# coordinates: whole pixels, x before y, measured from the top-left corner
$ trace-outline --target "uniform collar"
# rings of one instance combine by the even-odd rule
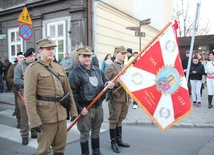
[[[49,62],[47,62],[43,60],[40,58],[36,61],[38,61],[44,65],[50,67],[54,66],[53,65],[53,61]]]
[[[123,63],[122,63],[115,61],[114,62],[115,64],[121,67],[123,67]]]

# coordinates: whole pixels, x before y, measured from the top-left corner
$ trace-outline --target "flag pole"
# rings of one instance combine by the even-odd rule
[[[137,56],[130,60],[126,66],[111,80],[111,82],[115,82],[125,71],[134,61],[146,51],[146,49],[150,47],[153,43],[155,41],[159,38],[162,34],[171,24],[171,22],[167,23],[165,27],[149,42],[138,54]],[[107,89],[107,85],[94,99],[86,108],[88,110],[92,107],[95,102],[103,95],[108,88]],[[73,127],[82,116],[80,113],[78,116],[67,129],[67,132]]]
[[[188,62],[186,74],[186,80],[188,83],[189,77],[191,64],[193,52],[194,43],[195,37],[195,33],[197,25],[198,15],[199,13],[200,3],[197,3],[196,13],[195,18],[194,28],[193,29],[191,42],[190,51]]]

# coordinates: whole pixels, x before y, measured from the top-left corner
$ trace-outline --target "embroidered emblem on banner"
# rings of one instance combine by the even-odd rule
[[[178,72],[177,69],[176,69],[172,67],[166,67],[168,66],[161,68],[158,74],[157,75],[156,83],[157,89],[163,93],[170,94],[174,93],[179,88],[180,84],[180,77]]]

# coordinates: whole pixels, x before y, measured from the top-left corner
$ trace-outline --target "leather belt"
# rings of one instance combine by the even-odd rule
[[[48,97],[37,95],[37,99],[40,100],[47,101],[60,102],[60,101],[62,97]]]

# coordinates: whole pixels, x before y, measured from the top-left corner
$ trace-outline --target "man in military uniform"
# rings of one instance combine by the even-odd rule
[[[109,99],[108,103],[109,109],[109,124],[110,132],[111,146],[113,151],[120,154],[120,150],[118,146],[127,147],[131,146],[130,145],[122,141],[122,121],[125,119],[128,112],[128,104],[132,104],[132,100],[128,95],[123,88],[119,83],[119,79],[115,82],[115,86],[113,89],[111,93],[108,93],[108,97]],[[114,52],[115,58],[115,59],[114,63],[110,64],[105,70],[105,75],[111,80],[122,70],[123,66],[123,62],[127,53],[127,52],[123,46],[119,46],[121,47],[116,47]]]
[[[108,82],[107,78],[105,77],[103,72],[95,65],[91,65],[92,57],[92,50],[88,47],[82,47],[77,50],[79,62],[78,66],[71,71],[69,75],[69,79],[70,85],[74,95],[75,102],[77,107],[78,113],[83,116],[77,123],[78,130],[80,131],[80,142],[82,153],[82,155],[89,155],[88,138],[91,130],[91,138],[92,148],[93,152],[92,155],[102,155],[100,149],[99,136],[101,125],[103,121],[103,115],[102,102],[105,97],[100,97],[88,111],[86,108],[103,89],[106,84],[107,88],[111,89],[114,87],[114,83]]]
[[[26,108],[22,101],[23,96],[24,84],[24,74],[26,69],[29,65],[35,61],[35,52],[34,48],[28,48],[24,54],[25,58],[25,59],[21,61],[21,62],[16,65],[14,72],[14,83],[16,86],[18,91],[20,92],[16,92],[20,94],[18,97],[18,104],[20,111],[20,125],[21,123],[20,131],[22,139],[22,143],[23,145],[27,145],[28,144],[29,130],[27,113]],[[31,131],[31,138],[37,138],[37,134],[36,131],[32,130]]]
[[[12,88],[12,92],[14,93],[15,109],[13,116],[16,116],[18,125],[17,126],[18,130],[20,127],[20,110],[18,105],[18,101],[17,97],[18,99],[17,93],[17,89],[14,83],[14,74],[15,66],[19,63],[24,59],[24,56],[22,52],[18,52],[20,53],[17,53],[17,57],[15,61],[14,61],[15,63],[11,65],[8,71],[7,77],[7,81],[11,84]]]
[[[53,62],[54,54],[54,47],[56,47],[53,41],[49,38],[45,38],[36,42],[41,58],[40,58],[26,69],[25,78],[24,85],[25,83],[24,92],[24,97],[28,115],[30,128],[35,129],[38,133],[38,146],[36,154],[39,155],[45,155],[51,152],[50,146],[52,147],[54,155],[63,155],[65,149],[67,137],[67,126],[66,119],[67,115],[66,110],[63,105],[66,103],[70,105],[70,110],[71,116],[76,116],[78,115],[72,93],[66,73],[62,66],[55,62]],[[66,100],[66,102],[63,101]]]

